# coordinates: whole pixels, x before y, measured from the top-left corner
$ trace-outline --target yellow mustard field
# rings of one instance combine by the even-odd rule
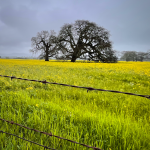
[[[43,60],[28,60],[19,59],[21,60],[15,59],[0,59],[1,66],[2,65],[4,65],[12,67],[18,65],[24,65],[30,67],[35,66],[33,65],[48,66],[53,66],[67,68],[98,68],[102,68],[102,67],[109,70],[112,69],[119,72],[125,72],[125,73],[130,71],[134,71],[136,73],[140,74],[144,74],[148,76],[150,76],[150,62],[128,62],[120,61],[117,63],[95,63],[91,61],[92,62],[86,61],[78,61],[74,63],[68,61],[67,63],[63,61],[59,61],[51,60],[48,62],[47,62]]]
[[[50,84],[45,84],[36,82],[26,81],[15,79],[11,80],[10,78],[0,77],[0,118],[13,121],[41,131],[50,132],[55,135],[56,135],[105,150],[150,150],[150,99],[142,97],[108,92],[96,91],[89,91],[87,94],[87,90]],[[126,92],[134,93],[137,94],[150,95],[150,62],[130,62],[106,63],[97,63],[86,61],[78,61],[74,63],[67,61],[60,61],[50,60],[48,63],[43,60],[4,59],[0,59],[0,75],[6,75],[38,80],[74,85]],[[55,149],[68,150],[74,150],[89,149],[79,144],[74,144],[60,139],[49,137],[17,127],[11,125],[0,120],[0,130],[20,136]],[[40,149],[41,147],[8,135],[0,132],[0,149],[20,149],[24,150],[28,149],[32,150]]]

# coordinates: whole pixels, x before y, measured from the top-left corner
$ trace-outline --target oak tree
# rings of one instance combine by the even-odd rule
[[[56,42],[56,33],[52,30],[51,32],[50,30],[50,34],[48,31],[44,31],[38,32],[36,37],[32,37],[31,39],[32,43],[32,50],[31,48],[30,52],[36,53],[40,51],[41,53],[39,57],[43,59],[44,57],[45,61],[49,61],[49,57],[51,57],[55,56],[57,52],[56,47],[57,47]]]
[[[85,58],[85,57],[91,60],[98,60],[102,62],[117,62],[117,57],[116,57],[114,52],[112,49],[112,44],[110,40],[109,39],[109,32],[105,29],[102,27],[96,25],[98,24],[84,20],[78,20],[73,24],[66,24],[63,26],[62,27],[58,35],[58,45],[59,49],[61,52],[61,57],[68,59],[71,59],[71,62],[75,62],[77,58]]]

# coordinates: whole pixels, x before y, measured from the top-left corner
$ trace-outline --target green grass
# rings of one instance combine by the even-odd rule
[[[0,118],[8,120],[42,131],[43,131],[92,146],[98,147],[104,150],[150,150],[150,99],[148,99],[136,96],[106,92],[90,91],[87,94],[87,90],[68,87],[57,85],[45,84],[34,82],[13,79],[12,81],[8,78],[0,77]],[[92,63],[87,67],[88,63],[83,63],[79,62],[75,63],[65,62],[46,62],[34,60],[6,60],[8,61],[0,60],[0,74],[39,80],[46,80],[50,82],[55,82],[83,86],[136,93],[141,94],[150,95],[150,76],[135,72],[131,70],[122,72],[127,68],[123,65],[128,63],[122,63],[114,64],[109,68],[98,63]],[[88,148],[62,140],[44,135],[24,128],[1,121],[0,122],[0,130],[11,133],[49,147],[61,150],[83,150]],[[37,145],[30,143],[9,135],[0,133],[0,149],[7,150],[30,150],[45,149]],[[116,69],[115,66],[116,66],[122,65],[122,71]]]

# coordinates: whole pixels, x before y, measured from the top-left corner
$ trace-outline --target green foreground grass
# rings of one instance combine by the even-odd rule
[[[0,77],[0,118],[8,120],[42,131],[43,131],[82,143],[92,146],[98,147],[104,150],[150,150],[150,99],[122,94],[92,91],[87,92],[85,89],[79,89],[57,85],[53,85],[13,79],[12,81],[8,78]],[[31,63],[25,59],[26,63],[23,63],[23,60],[18,60],[13,64],[11,64],[11,60],[7,62],[0,60],[0,74],[32,79],[42,80],[46,80],[50,82],[55,82],[83,86],[128,92],[140,94],[150,95],[150,76],[136,73],[134,71],[124,72],[111,68],[106,70],[105,66],[98,67],[99,64],[93,63],[93,67],[84,67],[86,63],[77,63],[81,66],[75,67],[69,62],[65,62],[61,66],[62,62],[47,62],[49,65],[44,65],[43,61],[33,60],[37,63]],[[83,150],[88,148],[62,140],[52,137],[51,137],[4,122],[0,120],[0,130],[11,133],[49,147],[61,150]],[[30,143],[9,135],[0,133],[0,150],[30,150],[45,149],[37,145]]]

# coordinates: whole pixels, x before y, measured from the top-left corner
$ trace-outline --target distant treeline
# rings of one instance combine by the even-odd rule
[[[146,51],[148,52],[143,52],[129,51],[123,51],[121,56],[120,60],[127,61],[142,61],[140,62],[145,61],[150,61],[150,50]]]

